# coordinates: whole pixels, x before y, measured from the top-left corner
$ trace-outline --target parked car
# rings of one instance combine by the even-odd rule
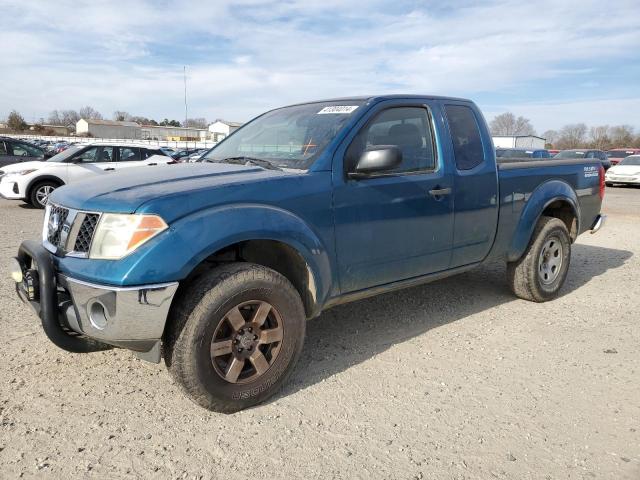
[[[173,156],[176,152],[173,148],[164,146],[161,146],[160,149],[161,150],[167,155],[169,156]]]
[[[514,159],[518,158],[522,159],[533,158],[550,158],[551,156],[548,150],[544,149],[528,149],[506,148],[496,148],[496,158],[509,158]]]
[[[173,154],[171,155],[176,161],[181,162],[186,160],[196,149],[183,149],[177,151]]]
[[[561,151],[552,158],[561,159],[593,159],[591,158],[599,159],[605,171],[611,167],[611,163],[607,156],[605,152],[601,150],[591,149],[571,149]]]
[[[207,153],[203,162],[95,178],[53,191],[45,215],[42,242],[23,241],[11,270],[19,297],[38,311],[45,333],[57,346],[78,353],[117,347],[132,349],[142,358],[159,363],[163,354],[170,372],[194,402],[214,411],[232,412],[258,403],[273,395],[291,373],[304,343],[306,321],[332,306],[461,273],[486,262],[505,261],[508,283],[516,296],[540,303],[557,297],[568,273],[572,244],[581,233],[598,230],[604,222],[600,212],[604,189],[604,170],[597,159],[497,163],[489,130],[480,111],[472,101],[443,97],[390,95],[314,102],[271,110],[246,124]]]
[[[618,149],[613,149],[606,152],[610,161],[612,165],[618,164],[622,159],[627,157],[631,155],[636,155],[640,154],[640,149],[634,148],[620,148]]]
[[[44,208],[51,193],[58,187],[94,176],[138,166],[149,166],[172,163],[173,159],[156,147],[125,143],[91,143],[71,147],[45,161],[40,160],[9,165],[2,168],[3,174],[0,178],[0,196],[6,199],[22,200],[38,208]]]
[[[188,156],[188,161],[191,162],[198,162],[207,151],[208,153],[209,149],[207,148],[203,148],[205,149],[198,149],[194,152]]]
[[[616,165],[612,166],[607,172],[605,178],[607,186],[613,186],[617,184],[636,185],[640,185],[640,154],[628,156],[619,161]]]
[[[0,137],[0,170],[10,164],[27,162],[37,160],[43,160],[45,157],[45,152],[40,148],[30,144],[25,141],[19,140],[9,137]]]

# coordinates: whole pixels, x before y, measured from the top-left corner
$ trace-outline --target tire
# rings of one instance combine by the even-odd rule
[[[45,208],[48,197],[52,191],[60,186],[60,184],[54,181],[49,180],[45,180],[37,183],[31,187],[29,194],[29,203],[36,208],[40,208],[41,209]]]
[[[507,278],[512,291],[519,297],[526,300],[537,302],[544,302],[555,298],[558,294],[565,281],[570,263],[571,251],[571,240],[566,226],[560,219],[542,216],[534,230],[529,246],[520,259],[507,265]]]
[[[194,403],[210,410],[223,413],[232,413],[257,404],[272,396],[290,375],[299,357],[304,341],[306,322],[305,310],[298,292],[286,278],[274,270],[250,263],[233,263],[220,266],[195,279],[185,286],[171,311],[164,341],[165,362],[172,376]],[[259,326],[262,317],[264,322]]]

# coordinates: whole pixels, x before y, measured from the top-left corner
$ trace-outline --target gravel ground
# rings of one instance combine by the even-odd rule
[[[640,305],[640,189],[609,188],[605,202],[608,224],[598,235],[583,235],[574,247],[570,273],[561,298],[542,305],[515,299],[506,288],[502,265],[491,265],[444,281],[331,309],[309,324],[305,352],[290,382],[277,397],[265,405],[232,415],[208,413],[184,398],[162,365],[145,363],[123,350],[85,355],[66,354],[48,342],[30,310],[16,299],[7,271],[7,258],[14,255],[21,239],[39,237],[43,212],[0,200],[0,326],[4,336],[0,349],[0,478],[279,478],[592,479],[640,479],[640,329],[637,324]]]

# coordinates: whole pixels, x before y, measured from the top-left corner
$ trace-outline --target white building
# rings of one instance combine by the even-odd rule
[[[140,125],[134,122],[87,119],[80,119],[76,124],[76,135],[81,136],[88,136],[98,138],[125,139],[137,139],[141,138],[141,130]]]
[[[206,141],[209,131],[206,129],[165,126],[143,125],[141,127],[141,138],[151,140],[185,141],[195,140],[196,141]]]
[[[496,148],[512,148],[545,149],[546,139],[541,137],[530,135],[524,136],[492,136],[495,149]]]
[[[230,122],[218,119],[209,126],[210,137],[216,142],[220,141],[242,126],[242,123],[236,122]]]

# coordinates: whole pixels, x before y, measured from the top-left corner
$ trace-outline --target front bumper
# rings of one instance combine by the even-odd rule
[[[130,287],[118,287],[88,283],[55,272],[52,255],[37,242],[25,241],[20,247],[17,259],[22,270],[22,278],[37,279],[29,292],[29,282],[16,283],[16,290],[21,299],[32,306],[41,319],[45,332],[52,342],[66,350],[76,352],[85,352],[101,350],[115,346],[133,350],[143,359],[156,362],[160,361],[160,343],[170,306],[178,286],[178,282]]]
[[[24,199],[24,194],[20,191],[18,182],[11,179],[5,175],[0,181],[0,197],[11,200],[20,199]]]

